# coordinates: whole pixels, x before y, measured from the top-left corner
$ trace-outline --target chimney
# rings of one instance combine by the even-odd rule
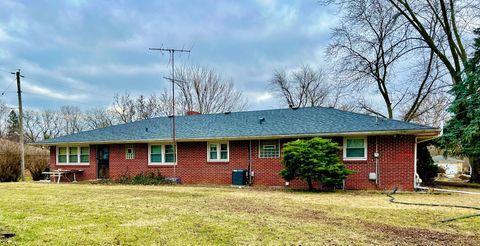
[[[202,114],[196,111],[187,111],[186,114],[188,116],[197,115],[199,115]]]

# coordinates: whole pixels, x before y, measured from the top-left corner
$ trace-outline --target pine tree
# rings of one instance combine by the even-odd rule
[[[417,173],[418,173],[423,184],[429,185],[432,184],[433,180],[437,175],[439,171],[439,167],[435,164],[432,158],[428,149],[428,143],[421,143],[417,145]]]
[[[451,120],[449,120],[444,130],[444,135],[439,142],[452,154],[467,156],[470,162],[472,169],[472,175],[469,182],[480,183],[480,93],[480,28],[475,30],[476,37],[474,41],[474,45],[475,51],[473,56],[469,60],[462,76],[463,80],[454,86],[452,92],[454,99],[449,109],[453,115]]]
[[[341,185],[348,175],[352,173],[341,161],[338,152],[338,145],[330,140],[317,137],[309,140],[298,140],[284,144],[282,164],[284,164],[284,169],[279,173],[287,182],[297,178],[306,182],[308,186],[309,190],[313,190],[313,182],[316,181],[320,182],[325,188],[332,188],[336,186]]]
[[[17,142],[19,141],[19,120],[16,113],[12,110],[9,115],[8,117],[7,124],[7,139]]]

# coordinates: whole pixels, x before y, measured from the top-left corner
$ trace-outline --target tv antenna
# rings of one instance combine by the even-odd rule
[[[163,45],[159,48],[149,48],[149,50],[160,51],[163,55],[163,52],[168,52],[170,56],[171,66],[171,78],[166,78],[170,80],[171,80],[172,90],[172,136],[173,144],[175,152],[175,162],[173,166],[173,175],[175,179],[176,177],[176,165],[178,162],[177,152],[176,139],[176,135],[175,102],[175,63],[174,65],[175,57],[175,53],[190,53],[191,50],[181,49],[168,48],[164,48]]]

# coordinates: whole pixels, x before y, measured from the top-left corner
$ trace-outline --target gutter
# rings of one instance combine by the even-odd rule
[[[352,136],[391,135],[421,135],[434,138],[436,136],[440,133],[439,129],[424,129],[420,130],[406,130],[384,131],[351,132],[314,133],[300,134],[291,134],[246,136],[230,137],[215,137],[193,138],[177,138],[175,142],[194,142],[198,141],[221,140],[245,140],[258,139],[258,140],[269,139],[302,138],[311,137],[331,137]],[[162,139],[149,139],[127,140],[96,141],[90,141],[54,142],[44,143],[40,142],[36,143],[31,143],[28,145],[37,146],[57,146],[72,144],[83,144],[87,143],[92,144],[113,144],[134,143],[157,142],[171,142],[171,138],[166,138]]]
[[[443,136],[444,129],[443,124],[443,122],[442,122],[439,130],[440,130],[439,134],[437,134],[437,135],[430,138],[427,138],[423,140],[417,141],[417,143],[420,143],[428,141],[439,138]]]

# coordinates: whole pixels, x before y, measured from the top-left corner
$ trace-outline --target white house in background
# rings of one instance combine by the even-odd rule
[[[446,158],[442,155],[437,155],[432,157],[432,158],[436,165],[445,169],[445,173],[449,178],[453,178],[455,175],[463,173],[469,174],[470,170],[469,166],[467,162],[461,159],[458,159],[454,157],[448,157]]]

